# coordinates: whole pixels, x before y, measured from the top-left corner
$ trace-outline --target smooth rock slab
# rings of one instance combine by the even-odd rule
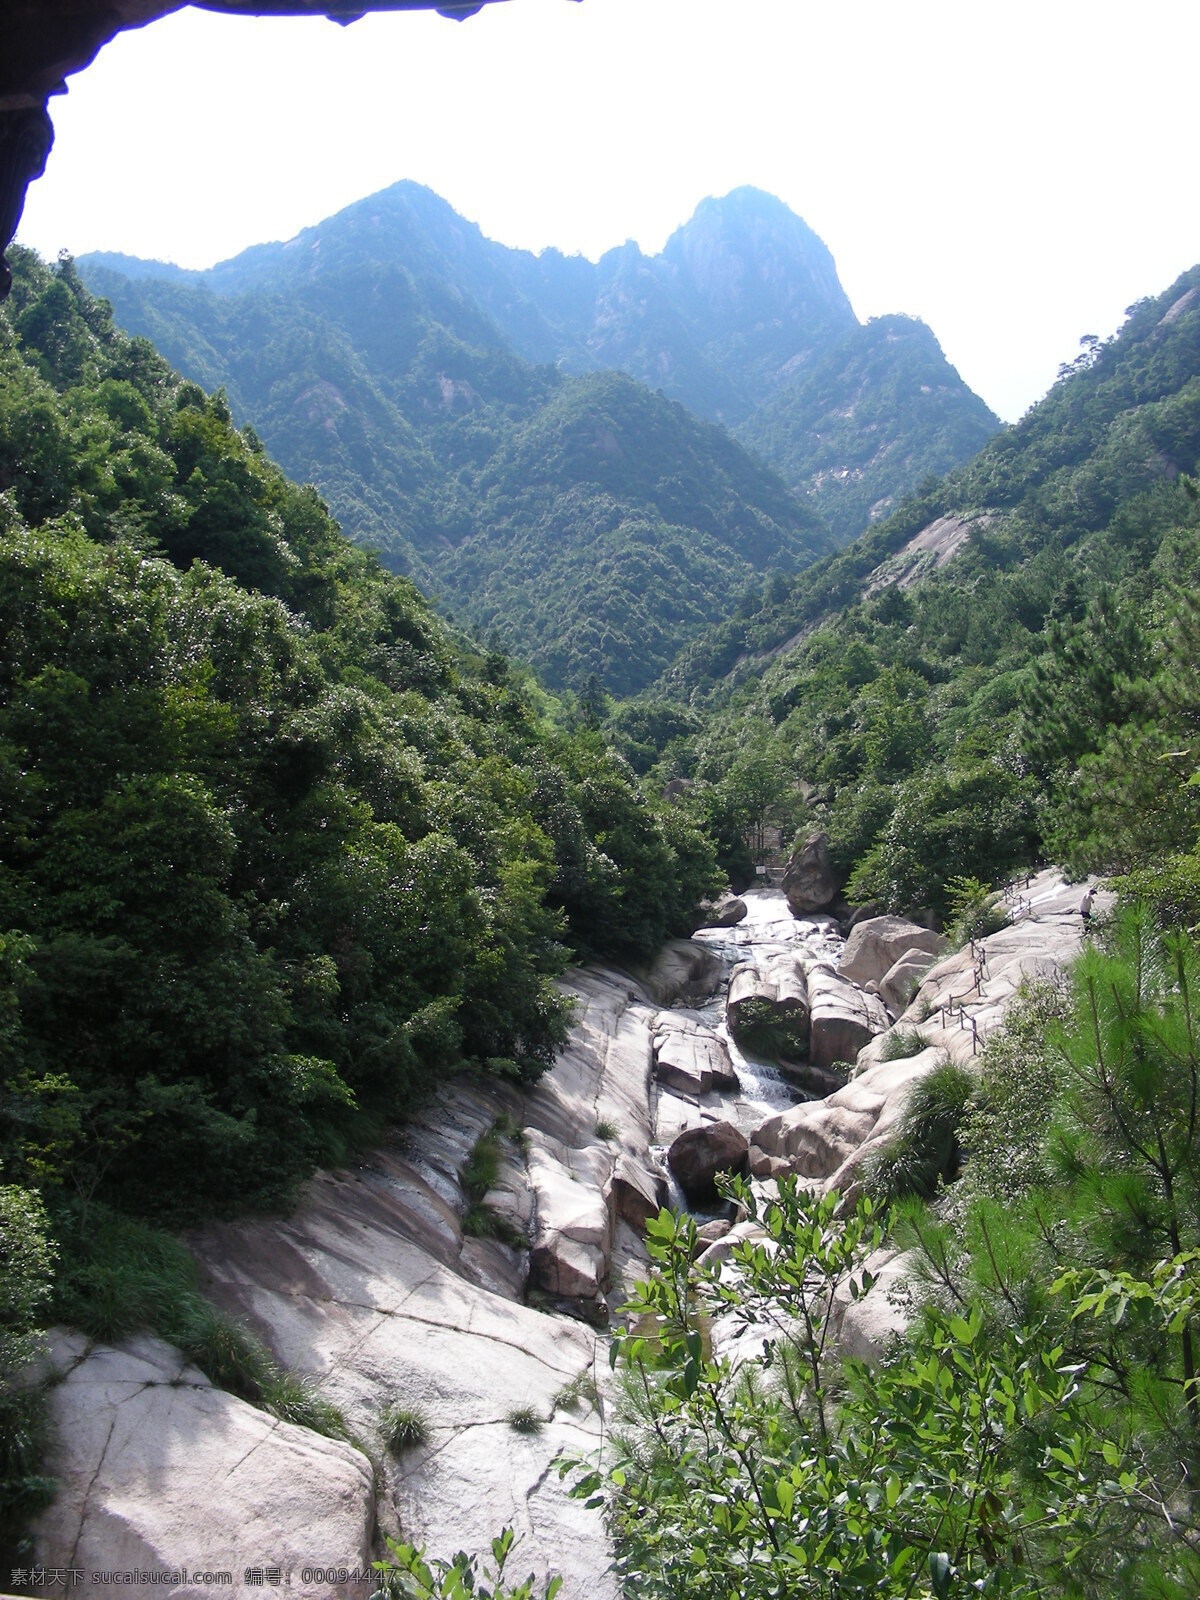
[[[556,1297],[571,1300],[596,1300],[602,1296],[607,1280],[612,1221],[605,1192],[612,1174],[613,1158],[607,1147],[595,1145],[578,1150],[563,1146],[537,1131],[529,1132],[528,1170],[535,1199],[535,1221],[530,1260],[531,1285]]]
[[[594,1413],[553,1420],[538,1435],[518,1436],[505,1420],[514,1408],[529,1406],[548,1419],[557,1393],[596,1362],[596,1334],[576,1319],[540,1311],[509,1299],[493,1241],[456,1241],[434,1208],[412,1206],[407,1178],[394,1164],[373,1162],[356,1173],[318,1176],[307,1185],[293,1215],[210,1227],[192,1240],[216,1302],[252,1324],[286,1366],[312,1379],[345,1413],[358,1435],[375,1446],[381,1473],[380,1524],[447,1557],[462,1548],[486,1553],[496,1532],[510,1524],[519,1535],[520,1574],[559,1571],[575,1600],[616,1600],[603,1521],[570,1499],[554,1465],[559,1451],[583,1456],[599,1443],[600,1420]],[[619,1151],[597,1136],[598,1121],[612,1122],[632,1145],[648,1145],[652,1008],[630,996],[629,976],[594,969],[571,974],[579,1011],[567,1047],[525,1102],[531,1163],[544,1162],[546,1187],[556,1190],[556,1283],[591,1289],[606,1273],[600,1241],[611,1224],[604,1189]],[[406,1160],[464,1205],[457,1175],[476,1139],[509,1104],[488,1088],[456,1086],[411,1129]],[[421,1410],[429,1424],[429,1445],[395,1460],[383,1448],[379,1430],[382,1409],[393,1401]],[[639,1247],[623,1223],[616,1230],[628,1255]]]
[[[304,1584],[300,1572],[311,1565],[369,1569],[374,1512],[372,1465],[357,1449],[276,1419],[215,1387],[173,1348],[147,1336],[117,1348],[98,1344],[81,1354],[79,1336],[57,1340],[50,1360],[64,1375],[49,1391],[53,1443],[48,1468],[59,1484],[54,1504],[37,1519],[31,1535],[38,1565],[85,1571],[88,1593],[108,1597],[128,1594],[125,1583],[94,1583],[90,1574],[155,1569],[228,1570],[235,1581],[218,1592],[240,1596],[263,1591],[244,1582],[246,1567],[278,1566],[291,1573],[291,1591],[303,1595],[358,1596],[361,1585]],[[183,1600],[218,1591],[185,1581],[155,1589]]]
[[[655,1076],[658,1082],[675,1091],[700,1096],[715,1091],[738,1089],[738,1080],[725,1042],[709,1028],[693,1019],[662,1011],[656,1019],[654,1040]]]
[[[1086,883],[1067,883],[1058,868],[1047,868],[1020,887],[1020,904],[1012,905],[1013,923],[984,939],[940,959],[924,975],[916,993],[896,1026],[917,1027],[930,1043],[938,1045],[957,1062],[970,1063],[993,1030],[1002,1026],[1010,1003],[1024,980],[1058,979],[1082,946],[1082,923],[1077,908]],[[859,1072],[877,1061],[887,1035],[875,1039],[859,1054]],[[1114,903],[1112,893],[1099,889],[1093,911],[1100,916]]]
[[[877,996],[865,993],[851,981],[822,962],[810,967],[807,976],[811,1013],[809,1059],[816,1069],[830,1069],[837,1063],[844,1063],[846,1070],[839,1079],[843,1082],[864,1046],[889,1027],[889,1018],[885,1008]]]
[[[638,974],[647,992],[659,1006],[669,1006],[685,1001],[699,1003],[711,996],[719,986],[724,975],[721,962],[704,944],[687,939],[669,940],[660,950],[649,968]]]

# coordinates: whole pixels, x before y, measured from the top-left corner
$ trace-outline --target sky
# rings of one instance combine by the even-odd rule
[[[779,196],[827,242],[859,318],[899,311],[925,318],[963,377],[1006,420],[1015,420],[1044,393],[1085,334],[1110,335],[1133,300],[1159,293],[1200,258],[1195,109],[1200,13],[1196,0],[1005,0],[580,0],[506,0],[461,23],[426,13],[373,14],[344,29],[322,18],[252,19],[186,10],[114,40],[50,107],[57,134],[45,177],[32,186],[18,237],[46,255],[106,248],[202,268],[262,240],[282,239],[403,177],[424,182],[501,243],[596,256],[629,238],[653,254],[704,198],[750,183]]]

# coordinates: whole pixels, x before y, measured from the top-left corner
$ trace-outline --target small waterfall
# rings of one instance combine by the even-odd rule
[[[826,917],[799,919],[794,916],[781,889],[771,886],[753,887],[742,896],[747,906],[747,917],[733,927],[704,929],[693,935],[694,940],[705,945],[722,963],[726,978],[703,1006],[674,1006],[675,1012],[708,1028],[726,1044],[741,1087],[736,1093],[723,1096],[721,1114],[748,1135],[770,1116],[807,1098],[776,1064],[744,1052],[730,1034],[725,1016],[729,975],[739,962],[762,959],[790,950],[810,960],[837,963],[845,943],[834,919]],[[690,1207],[666,1163],[667,1145],[654,1145],[653,1152],[669,1179],[669,1204],[674,1211],[692,1210],[698,1221],[725,1215],[724,1208],[703,1209]]]
[[[755,887],[743,894],[748,916],[734,927],[701,930],[692,936],[719,957],[726,971],[726,981],[703,1007],[685,1012],[703,1023],[725,1040],[742,1089],[731,1102],[732,1119],[746,1134],[772,1114],[807,1098],[774,1063],[743,1052],[730,1034],[725,1016],[729,974],[737,963],[791,950],[812,960],[838,961],[845,942],[833,918],[795,918],[781,889],[771,886]]]

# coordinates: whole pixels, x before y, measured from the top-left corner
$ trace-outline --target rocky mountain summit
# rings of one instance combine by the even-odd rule
[[[315,480],[350,535],[386,549],[474,610],[479,584],[423,567],[439,546],[501,519],[468,491],[475,470],[520,432],[563,378],[617,370],[708,422],[719,422],[780,471],[802,503],[844,543],[923,480],[967,460],[997,428],[998,421],[948,364],[926,326],[902,318],[860,326],[824,242],[780,200],[750,187],[704,201],[654,257],[628,242],[592,262],[548,249],[537,255],[495,243],[427,188],[402,181],[281,243],[260,244],[202,273],[103,252],[80,258],[79,271],[130,331],[148,335],[183,372],[208,387],[225,386],[239,422],[250,422],[290,473]],[[663,478],[690,470],[667,449],[658,466]]]

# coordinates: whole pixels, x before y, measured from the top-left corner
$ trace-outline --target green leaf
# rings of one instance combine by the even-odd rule
[[[953,1570],[950,1558],[946,1552],[930,1552],[928,1558],[928,1568],[933,1595],[940,1600],[949,1594]]]

